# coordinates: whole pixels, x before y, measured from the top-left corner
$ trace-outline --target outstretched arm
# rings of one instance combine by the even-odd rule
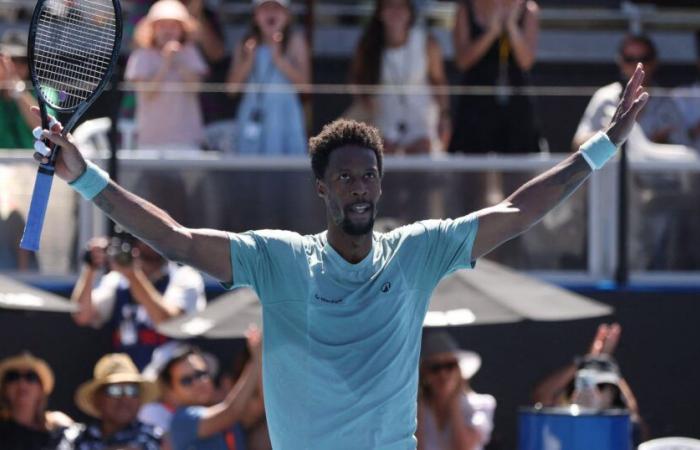
[[[111,218],[131,233],[147,243],[170,260],[186,264],[211,275],[220,281],[231,282],[233,278],[228,235],[223,231],[204,229],[190,229],[181,225],[160,208],[130,192],[110,180],[108,185],[91,200]],[[44,136],[61,148],[56,161],[56,175],[69,183],[75,181],[86,171],[87,165],[86,161],[76,146],[66,137],[61,136],[59,127],[55,127],[53,131],[44,130]],[[43,163],[49,162],[47,158],[36,152],[35,158]]]
[[[551,169],[526,183],[505,200],[497,205],[477,212],[479,219],[479,228],[472,253],[475,259],[486,254],[494,248],[526,231],[541,220],[547,213],[572,194],[590,175],[593,169],[589,162],[590,155],[586,157],[581,149]],[[627,139],[637,115],[648,99],[648,94],[643,90],[642,83],[644,73],[640,63],[627,85],[610,124],[604,133],[617,148]]]

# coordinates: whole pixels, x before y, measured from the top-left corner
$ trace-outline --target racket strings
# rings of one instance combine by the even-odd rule
[[[37,24],[34,40],[33,68],[43,96],[52,107],[69,110],[74,108],[91,96],[109,70],[116,41],[117,25],[114,7],[111,0],[47,0],[42,7]]]

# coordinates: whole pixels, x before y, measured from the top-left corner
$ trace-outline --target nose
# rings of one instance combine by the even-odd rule
[[[353,197],[364,197],[367,195],[368,191],[366,182],[362,178],[358,178],[352,183],[351,190]]]

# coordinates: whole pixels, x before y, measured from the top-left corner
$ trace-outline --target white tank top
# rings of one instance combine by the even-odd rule
[[[404,145],[409,144],[417,139],[426,137],[430,139],[434,148],[437,141],[437,131],[438,109],[429,85],[427,53],[427,33],[422,27],[414,27],[409,32],[407,42],[401,47],[385,49],[382,58],[380,81],[382,85],[403,86],[397,90],[377,96],[377,108],[375,123],[382,133],[385,139]]]

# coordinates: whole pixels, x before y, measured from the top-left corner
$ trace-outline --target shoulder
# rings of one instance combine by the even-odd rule
[[[138,434],[141,438],[146,438],[147,440],[160,441],[163,437],[164,432],[161,428],[153,425],[141,422],[137,422],[136,426],[136,430]]]
[[[203,282],[203,278],[199,272],[190,266],[185,265],[181,265],[171,264],[170,269],[171,279],[179,281],[187,281],[200,283]]]
[[[288,47],[290,51],[301,51],[299,50],[308,51],[308,46],[306,38],[302,30],[291,30],[289,38]]]
[[[58,411],[47,411],[45,416],[49,429],[57,428],[68,427],[74,424],[74,422],[69,416],[62,412]]]

